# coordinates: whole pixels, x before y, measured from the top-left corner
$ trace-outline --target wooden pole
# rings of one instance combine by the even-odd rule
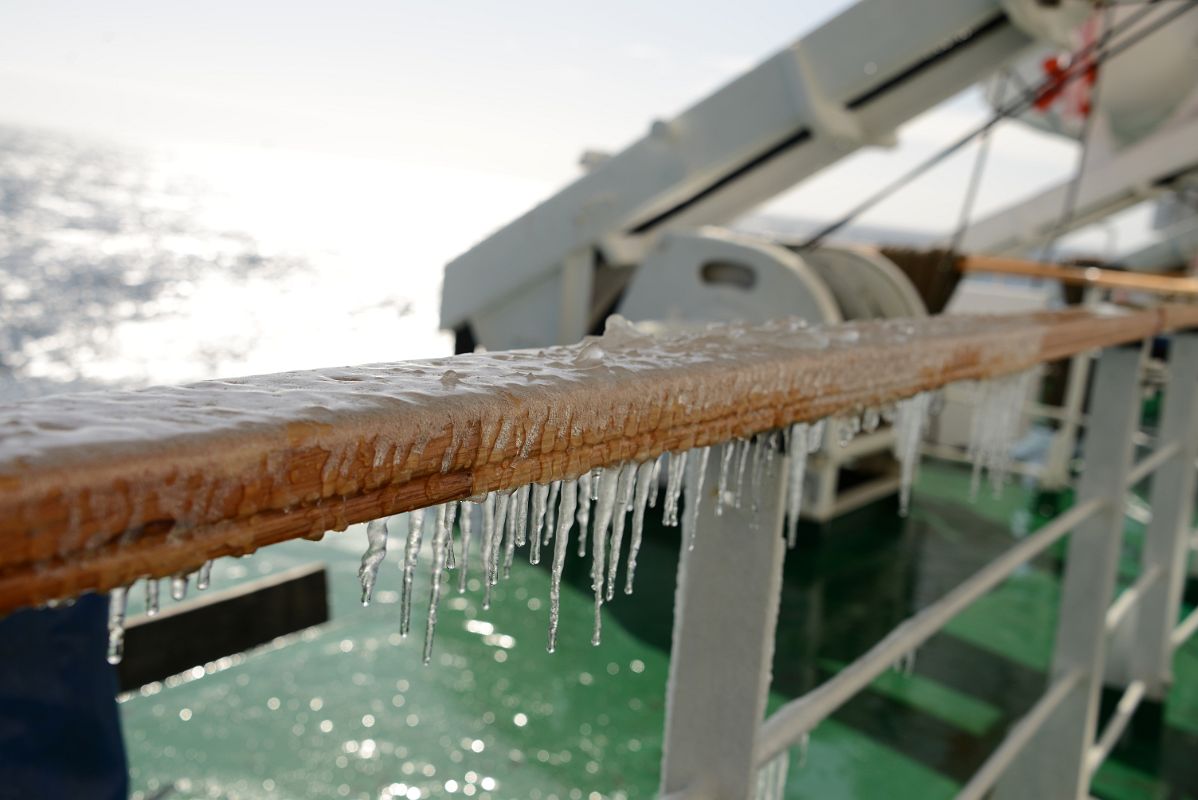
[[[248,553],[268,544],[343,529],[352,523],[525,484],[577,476],[591,467],[647,458],[888,402],[952,382],[1016,372],[1040,363],[1198,323],[1198,305],[1111,314],[1083,311],[879,321],[818,329],[787,320],[754,327],[731,325],[663,337],[647,337],[624,328],[577,345],[206,382],[189,386],[54,396],[0,407],[0,612],[194,569],[211,558]]]
[[[963,272],[978,272],[1022,276],[1054,280],[1071,285],[1091,286],[1108,289],[1123,289],[1160,295],[1191,298],[1198,297],[1198,279],[1194,278],[1107,269],[1095,267],[1076,267],[1011,258],[982,255],[964,255],[957,260],[958,269]]]

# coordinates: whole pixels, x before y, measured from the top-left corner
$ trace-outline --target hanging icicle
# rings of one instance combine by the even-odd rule
[[[406,638],[410,629],[412,594],[415,570],[422,541],[424,516],[424,509],[413,510],[408,515],[408,535],[405,548],[401,602],[401,610],[400,635]]]
[[[898,402],[894,426],[895,432],[894,453],[900,464],[901,477],[900,490],[900,514],[905,517],[908,513],[911,489],[918,465],[921,444],[926,426],[931,399],[931,393],[923,392]]]
[[[788,547],[793,549],[797,543],[797,530],[802,504],[808,449],[809,424],[800,423],[792,426],[790,430],[790,443],[788,465],[789,469],[787,487],[787,514],[788,526],[787,539]]]
[[[450,535],[450,527],[446,522],[448,514],[445,504],[438,507],[437,525],[433,535],[430,597],[427,615],[426,632],[422,657],[423,662],[426,666],[431,662],[438,610],[442,588],[442,579],[446,557],[446,550]]]
[[[362,559],[358,574],[362,590],[361,601],[363,606],[369,606],[372,599],[374,586],[376,582],[379,569],[385,558],[388,532],[385,519],[377,519],[369,522],[366,529],[367,541],[367,549]]]
[[[127,598],[127,588],[119,587],[111,590],[109,597],[109,606],[107,627],[108,633],[107,660],[109,664],[116,665],[120,663],[123,657]]]
[[[1012,462],[1011,450],[1021,425],[1024,404],[1036,373],[1035,369],[980,382],[976,387],[976,399],[967,454],[972,462],[971,499],[976,497],[984,473],[988,473],[992,493],[997,497],[1006,481]]]
[[[703,447],[691,452],[697,457],[689,458],[689,466],[686,477],[686,519],[683,533],[688,551],[694,549],[702,494],[702,489],[710,455],[710,447]]]
[[[210,579],[213,562],[209,560],[202,565],[196,574],[196,590],[206,590],[210,584]]]
[[[574,517],[578,494],[578,481],[564,481],[561,486],[560,495],[560,505],[558,511],[558,522],[551,573],[549,629],[547,650],[551,653],[555,652],[560,615],[560,587],[568,544],[568,534]]]
[[[473,534],[473,510],[479,503],[472,501],[462,501],[460,515],[461,543],[461,556],[459,562],[459,584],[458,588],[459,594],[464,594],[467,588],[469,568],[469,557],[470,545]]]

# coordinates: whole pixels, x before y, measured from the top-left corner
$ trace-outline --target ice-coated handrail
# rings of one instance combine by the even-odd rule
[[[645,459],[882,404],[961,380],[1000,376],[1095,348],[1136,341],[1165,331],[1198,325],[1198,306],[1166,305],[1138,312],[1089,310],[881,321],[818,328],[787,319],[758,326],[716,325],[690,332],[650,337],[618,321],[605,335],[567,346],[214,381],[179,387],[55,396],[0,407],[0,612],[82,593],[126,586],[141,577],[185,574],[217,556],[246,553],[268,544],[345,528],[350,524],[494,491],[577,476],[594,467]]]

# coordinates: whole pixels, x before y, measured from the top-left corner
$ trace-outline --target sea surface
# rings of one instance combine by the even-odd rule
[[[0,125],[0,402],[51,393],[109,386],[131,387],[266,372],[442,355],[451,352],[451,340],[437,329],[442,265],[482,236],[526,208],[547,188],[507,176],[464,172],[413,162],[385,162],[292,151],[202,146],[144,147],[102,142],[55,132]]]

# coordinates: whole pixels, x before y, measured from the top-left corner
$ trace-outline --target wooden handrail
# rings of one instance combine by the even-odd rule
[[[982,255],[966,255],[957,260],[957,268],[963,272],[982,272],[1056,280],[1064,284],[1088,286],[1111,289],[1122,289],[1182,297],[1198,297],[1198,279],[1194,278],[1087,267],[1068,266],[1020,259]]]
[[[789,319],[755,327],[732,325],[651,338],[618,324],[604,336],[570,346],[214,381],[180,387],[53,396],[0,407],[0,611],[196,569],[207,560],[294,538],[313,537],[365,520],[527,484],[577,476],[587,469],[725,441],[799,422],[882,404],[955,381],[1010,373],[1097,347],[1127,343],[1180,327],[1198,327],[1198,306],[1165,305],[1152,310],[1104,313],[1089,310],[872,322],[820,328]]]

